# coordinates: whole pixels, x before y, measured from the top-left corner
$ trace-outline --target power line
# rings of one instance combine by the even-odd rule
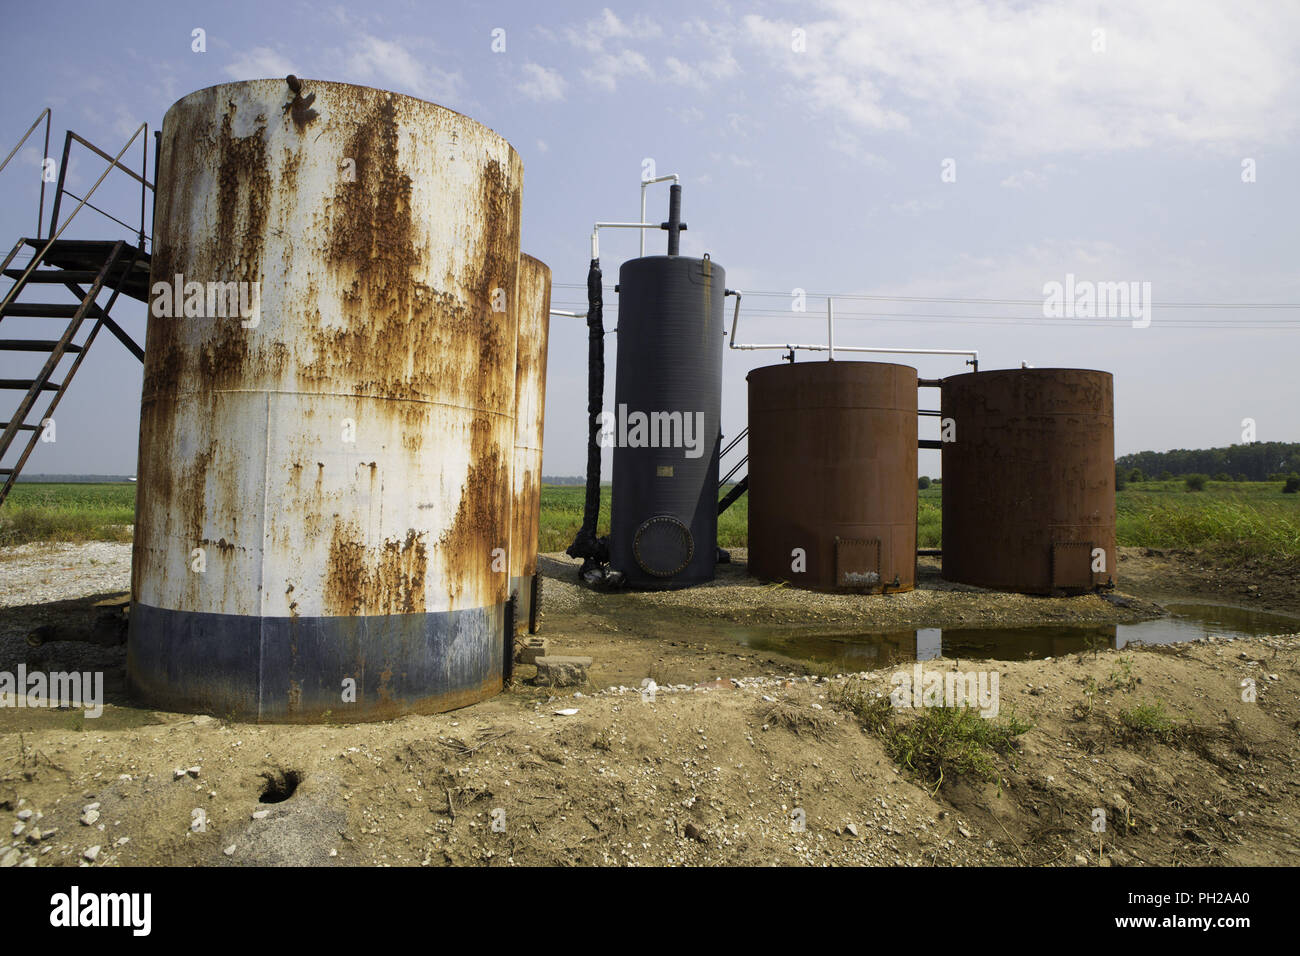
[[[911,313],[846,311],[836,310],[835,319],[840,320],[904,323],[918,325],[941,324],[976,326],[1000,325],[1036,326],[1043,329],[1065,327],[1128,328],[1132,320],[1126,317],[1056,318],[1043,316],[977,315],[946,313]],[[1195,329],[1258,330],[1300,330],[1300,318],[1254,319],[1241,321],[1219,318],[1163,318],[1152,317],[1151,327]],[[816,311],[798,313],[783,309],[750,308],[742,310],[745,318],[769,320],[780,318],[824,323],[826,317]],[[574,300],[560,300],[551,304],[555,307],[579,312],[586,302]],[[617,304],[605,306],[606,315],[617,314]]]
[[[1043,299],[953,297],[891,296],[805,291],[804,296],[808,298],[820,299],[917,302],[968,304],[1041,306]],[[1155,304],[1162,308],[1233,309],[1300,309],[1300,303],[1218,302],[1197,302],[1161,301]],[[789,299],[795,294],[787,291],[750,291],[743,291],[744,297],[775,297]],[[578,283],[553,283],[554,288],[586,289],[586,285]],[[614,284],[605,284],[603,288],[612,291]]]

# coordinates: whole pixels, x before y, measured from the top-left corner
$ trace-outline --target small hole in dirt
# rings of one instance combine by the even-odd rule
[[[282,772],[278,771],[262,773],[266,783],[259,798],[259,802],[269,804],[283,802],[292,797],[303,777],[296,771],[290,770]]]

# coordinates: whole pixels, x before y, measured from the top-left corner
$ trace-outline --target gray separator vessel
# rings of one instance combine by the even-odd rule
[[[657,589],[683,587],[713,579],[716,565],[718,465],[720,447],[722,358],[724,345],[725,270],[709,259],[664,254],[625,261],[620,270],[615,406],[606,419],[614,440],[610,562],[631,587]]]

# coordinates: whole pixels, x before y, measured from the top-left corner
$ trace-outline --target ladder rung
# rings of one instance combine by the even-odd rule
[[[27,279],[27,283],[64,283],[69,282],[78,283],[93,282],[99,273],[94,270],[39,269],[32,272]],[[5,269],[4,275],[11,278],[18,279],[22,278],[24,270],[20,269]]]
[[[75,317],[77,311],[81,308],[80,304],[28,303],[12,303],[4,310],[3,315],[18,317],[26,316],[31,317],[70,318]]]
[[[58,340],[1,339],[0,340],[0,351],[51,352],[58,346]],[[75,353],[82,351],[81,345],[69,344],[65,347],[64,352]]]
[[[0,389],[8,389],[28,391],[36,384],[36,380],[10,379],[0,379]],[[40,391],[57,391],[60,387],[57,383],[45,382],[40,387]]]
[[[30,424],[18,424],[17,429],[21,431],[37,431],[38,426]],[[0,425],[0,430],[7,429],[9,428],[10,423],[6,422],[2,422]]]

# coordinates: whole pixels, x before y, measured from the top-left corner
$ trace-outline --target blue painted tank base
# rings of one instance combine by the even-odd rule
[[[371,721],[455,709],[495,695],[502,689],[506,613],[504,605],[444,612],[342,617],[255,617],[170,610],[132,602],[129,618],[127,676],[131,698],[154,708],[263,722]]]

